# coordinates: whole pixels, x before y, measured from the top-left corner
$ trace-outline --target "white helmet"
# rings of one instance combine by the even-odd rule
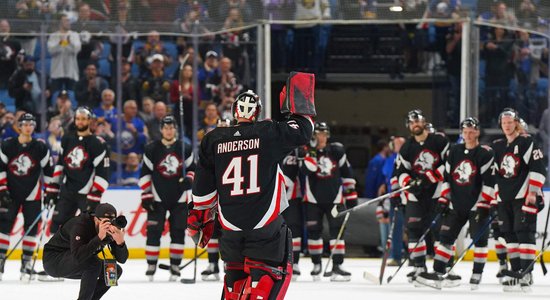
[[[258,95],[251,90],[249,90],[237,96],[235,102],[234,100],[232,110],[235,119],[242,118],[247,119],[251,121],[256,121],[258,118],[261,111],[262,104],[260,99]]]

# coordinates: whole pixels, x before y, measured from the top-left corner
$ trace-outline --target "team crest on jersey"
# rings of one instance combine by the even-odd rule
[[[452,173],[453,178],[455,182],[459,185],[467,185],[472,183],[472,178],[476,175],[477,171],[477,169],[475,165],[469,160],[462,160],[458,165]]]
[[[65,162],[66,166],[70,169],[77,170],[82,169],[83,166],[88,159],[89,157],[88,153],[85,150],[83,146],[79,145],[73,148],[73,149],[69,151],[65,158]]]
[[[336,163],[336,162],[331,159],[327,156],[323,156],[319,158],[318,159],[318,170],[316,174],[319,177],[323,178],[330,177],[332,176],[337,164]]]
[[[26,153],[22,153],[15,157],[9,164],[9,169],[13,175],[21,177],[29,175],[30,171],[36,164],[34,160]]]
[[[159,163],[157,167],[157,169],[161,175],[168,178],[173,177],[178,175],[181,166],[181,162],[179,158],[175,155],[171,153],[165,156]]]
[[[519,158],[514,155],[515,154],[510,153],[506,153],[502,159],[500,167],[499,172],[501,176],[508,179],[509,178],[515,177],[517,174],[517,170],[519,166]]]
[[[413,164],[413,169],[419,174],[424,174],[426,171],[435,169],[435,167],[439,161],[439,156],[430,150],[424,149],[418,155]]]

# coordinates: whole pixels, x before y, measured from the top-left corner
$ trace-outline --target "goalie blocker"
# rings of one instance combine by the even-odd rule
[[[306,116],[315,117],[316,113],[314,101],[315,75],[310,73],[295,72],[291,72],[287,80],[286,84],[283,88],[280,94],[280,110],[283,115],[291,113]]]

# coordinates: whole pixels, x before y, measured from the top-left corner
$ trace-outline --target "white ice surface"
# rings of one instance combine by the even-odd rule
[[[299,264],[303,275],[295,282],[291,283],[286,299],[305,300],[313,299],[318,300],[322,299],[341,300],[364,299],[380,300],[399,299],[437,300],[468,299],[550,299],[550,277],[543,277],[538,264],[535,269],[533,292],[529,294],[520,292],[504,293],[495,276],[498,265],[493,262],[487,264],[481,286],[478,291],[471,291],[468,285],[472,262],[462,262],[456,269],[457,273],[462,276],[462,286],[440,291],[425,287],[416,289],[406,281],[405,275],[411,270],[405,266],[389,285],[377,286],[363,279],[363,272],[367,271],[378,276],[380,259],[345,259],[344,268],[352,273],[352,281],[346,283],[330,282],[328,278],[323,278],[321,282],[312,282],[309,273],[312,265],[308,258],[303,258]],[[154,282],[148,282],[144,275],[146,265],[144,260],[130,260],[123,265],[124,273],[117,287],[112,288],[103,299],[149,299],[153,300],[170,299],[200,300],[209,299],[220,299],[222,282],[202,282],[199,273],[206,267],[207,261],[201,258],[198,264],[196,284],[183,284],[179,282],[168,282],[169,272],[158,269]],[[30,283],[19,282],[19,262],[12,260],[7,262],[4,276],[0,284],[0,300],[53,300],[76,299],[78,294],[79,281],[67,279],[63,282],[49,283],[34,281]],[[186,278],[191,278],[194,272],[192,264],[181,273]],[[386,278],[395,271],[397,267],[387,267]],[[37,261],[37,267],[41,269],[41,262]]]

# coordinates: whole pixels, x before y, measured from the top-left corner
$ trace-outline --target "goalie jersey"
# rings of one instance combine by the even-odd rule
[[[42,199],[42,186],[41,175],[44,174],[44,184],[46,188],[52,182],[53,164],[48,148],[44,142],[40,140],[32,139],[28,144],[21,144],[17,138],[11,138],[4,141],[0,148],[0,189],[8,189],[11,197],[17,200],[25,200],[29,201]]]
[[[218,205],[218,219],[223,229],[234,231],[251,230],[264,227],[271,223],[288,205],[285,190],[284,176],[279,163],[293,149],[309,142],[313,129],[313,124],[310,118],[292,115],[288,120],[280,122],[266,120],[253,123],[241,123],[235,126],[227,127],[219,127],[205,135],[201,143],[198,163],[193,188],[193,200],[195,209],[207,209]]]

